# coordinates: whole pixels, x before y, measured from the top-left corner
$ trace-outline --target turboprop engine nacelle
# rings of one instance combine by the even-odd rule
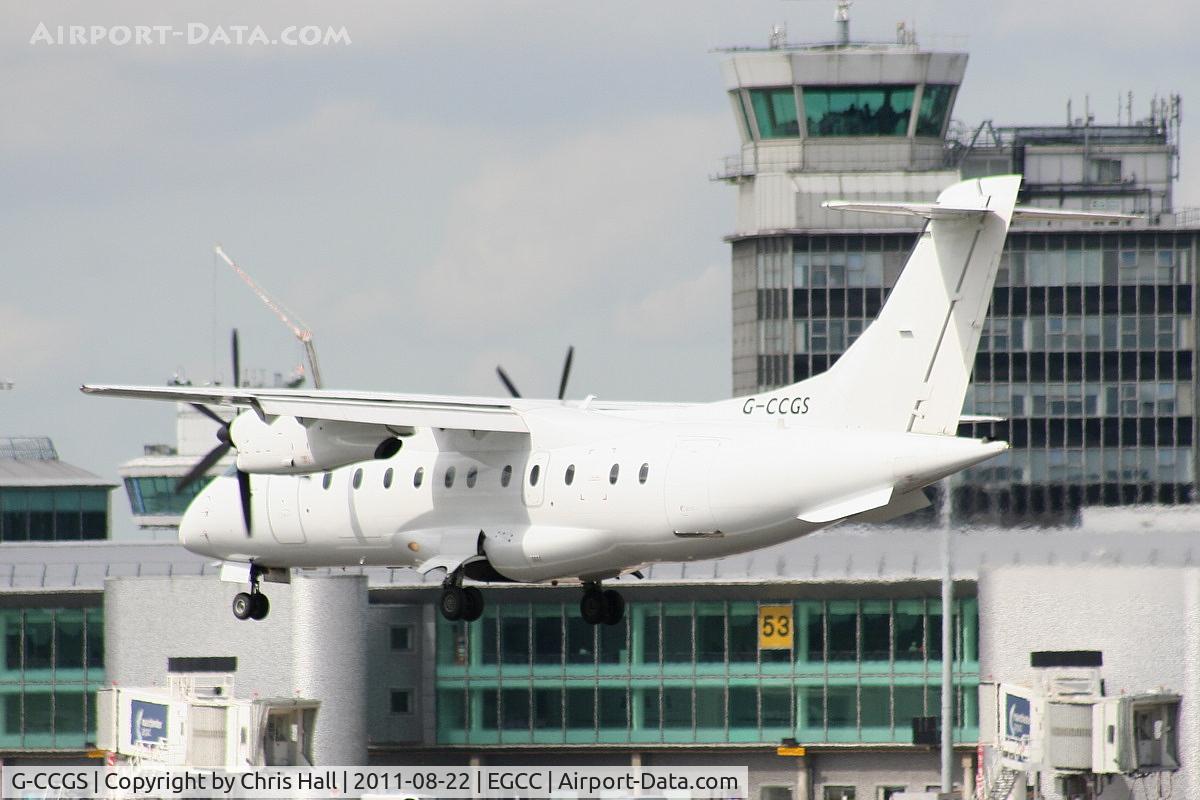
[[[236,462],[238,470],[254,474],[303,474],[331,470],[354,463],[374,459],[386,459],[395,454],[402,446],[396,432],[384,426],[324,420],[301,421],[295,417],[279,417],[267,424],[255,414],[246,412],[238,415],[230,425],[229,436],[237,452]]]

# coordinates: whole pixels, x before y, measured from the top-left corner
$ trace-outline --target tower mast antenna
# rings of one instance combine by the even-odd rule
[[[314,388],[321,389],[323,385],[314,344],[312,331],[301,321],[297,315],[275,300],[243,269],[228,256],[219,244],[214,246],[214,251],[282,322],[287,326],[292,333],[303,345],[310,368]]]

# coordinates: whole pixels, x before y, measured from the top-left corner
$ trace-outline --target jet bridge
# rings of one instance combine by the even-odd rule
[[[97,747],[108,753],[109,764],[236,769],[258,766],[311,766],[318,701],[292,698],[265,698],[247,699],[234,696],[232,674],[171,675],[168,687],[129,688],[113,687],[97,692]]]

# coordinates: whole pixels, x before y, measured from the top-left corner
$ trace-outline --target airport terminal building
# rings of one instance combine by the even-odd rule
[[[290,585],[270,585],[272,615],[262,622],[234,620],[227,608],[238,586],[218,581],[213,566],[169,543],[112,543],[6,547],[11,566],[0,593],[4,626],[0,755],[11,764],[86,757],[95,744],[94,692],[105,685],[165,686],[169,659],[223,659],[237,696],[317,698],[316,763],[749,765],[754,798],[874,798],[938,785],[937,746],[914,744],[913,718],[937,715],[940,689],[939,532],[923,529],[845,528],[734,559],[653,567],[642,581],[621,580],[630,608],[620,626],[584,626],[576,615],[577,592],[567,587],[490,588],[488,610],[478,623],[447,622],[437,613],[438,583],[401,570],[299,572]],[[992,529],[955,535],[955,785],[970,798],[980,777],[979,744],[993,739],[990,701],[998,686],[1013,684],[1039,691],[1048,682],[1086,678],[1110,698],[1157,691],[1185,698],[1169,745],[1173,768],[1111,783],[1125,792],[1169,778],[1176,789],[1200,784],[1200,723],[1189,701],[1200,692],[1200,609],[1200,552],[1186,533],[1162,531],[1138,535]],[[1044,761],[1038,769],[1047,798],[1076,781],[1092,781],[1089,768],[1054,768]],[[791,641],[763,642],[762,612],[789,620]],[[1039,665],[1038,657],[1096,653],[1088,668]],[[776,754],[785,739],[805,746],[804,757]],[[983,785],[995,786],[992,760],[985,753]],[[1109,787],[1101,797],[1127,797]]]

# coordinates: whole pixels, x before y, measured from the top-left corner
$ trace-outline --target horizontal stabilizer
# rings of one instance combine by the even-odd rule
[[[893,487],[887,486],[846,498],[842,498],[816,508],[804,511],[797,515],[797,519],[811,523],[827,523],[885,506],[891,501]]]
[[[987,212],[988,208],[974,207],[951,206],[932,203],[824,201],[821,206],[834,210],[923,217],[929,219],[942,219],[965,218],[981,215]]]
[[[872,202],[826,201],[821,206],[834,210],[922,217],[928,219],[961,219],[981,215],[989,211],[987,207],[969,206],[953,206],[934,203],[900,202]],[[1041,208],[1026,206],[1018,206],[1013,209],[1012,220],[1017,221],[1042,220],[1047,221],[1079,221],[1102,222],[1132,221],[1142,219],[1139,215]]]
[[[1013,219],[1019,221],[1035,220],[1058,221],[1093,221],[1097,222],[1118,221],[1132,221],[1143,219],[1141,215],[1136,215],[1106,212],[1094,212],[1063,209],[1050,209],[1026,206],[1016,206],[1013,212]]]

